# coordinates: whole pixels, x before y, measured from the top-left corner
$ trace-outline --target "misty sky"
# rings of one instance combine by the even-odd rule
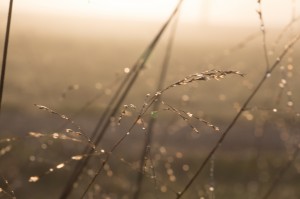
[[[89,0],[27,0],[25,1],[14,1],[14,11],[18,13],[22,13],[40,15],[76,15],[81,16],[92,15],[96,17],[127,20],[137,20],[160,21],[168,16],[178,1],[176,0]],[[258,16],[255,12],[257,5],[256,0],[197,0],[185,0],[183,9],[181,13],[181,20],[190,23],[194,23],[203,22],[210,25],[257,25]],[[282,26],[290,21],[292,15],[293,3],[296,17],[300,9],[300,3],[292,0],[262,0],[264,16],[267,26],[274,26],[272,25]],[[9,0],[0,0],[1,19],[5,17],[6,7],[7,9]]]

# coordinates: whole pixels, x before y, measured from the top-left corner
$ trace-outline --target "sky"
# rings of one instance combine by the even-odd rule
[[[161,21],[167,18],[174,8],[178,1],[176,0],[14,0],[14,12],[41,15],[39,14],[57,15],[69,15],[84,16],[91,15],[96,17],[119,20],[128,20]],[[255,10],[258,8],[256,0],[185,0],[181,12],[181,20],[188,23],[197,23],[202,22],[211,25],[257,25],[258,17]],[[296,15],[300,10],[299,3],[295,0],[263,0],[262,3],[266,24],[280,26],[288,23],[291,17],[293,1]],[[0,10],[3,14],[8,4],[8,0],[0,0]]]

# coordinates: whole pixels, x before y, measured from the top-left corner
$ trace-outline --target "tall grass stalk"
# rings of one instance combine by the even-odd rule
[[[144,104],[139,113],[139,114],[123,136],[114,144],[108,152],[101,165],[96,172],[91,181],[88,185],[83,194],[80,198],[84,198],[84,197],[103,169],[109,160],[111,155],[130,134],[133,129],[143,117],[152,106],[157,102],[161,95],[167,91],[172,88],[189,84],[193,82],[200,81],[206,81],[214,79],[215,80],[219,80],[223,78],[228,75],[235,75],[244,76],[244,75],[237,71],[229,71],[213,70],[209,70],[211,71],[207,71],[190,75],[168,86],[161,90],[156,92],[153,96],[147,95],[147,98]],[[183,116],[180,112],[180,111],[162,101],[160,102],[172,109],[176,112],[188,123],[188,119]],[[203,123],[207,124],[207,126],[209,126],[215,129],[217,129],[218,128],[209,123],[203,120]],[[199,131],[192,126],[190,126],[194,131],[198,132]],[[191,117],[196,117],[192,115],[191,115]]]
[[[12,14],[13,4],[13,0],[10,0],[9,5],[8,15],[7,19],[7,23],[5,37],[3,53],[2,62],[1,74],[0,85],[0,113],[1,111],[2,103],[3,93],[5,78],[6,66],[7,60],[8,46],[9,42],[10,30]]]
[[[270,76],[271,74],[288,52],[300,38],[300,35],[297,35],[287,44],[282,52],[277,58],[276,60],[270,68],[263,76],[255,88],[246,100],[241,107],[239,111],[225,130],[215,145],[198,168],[196,172],[186,185],[182,190],[182,191],[178,193],[176,198],[178,199],[182,197],[186,191],[190,188],[193,183],[203,170],[205,166],[209,163],[209,161],[219,148],[230,131],[249,104],[251,101],[256,95],[262,86]]]
[[[266,33],[264,21],[263,17],[262,8],[261,0],[256,1],[258,2],[258,7],[257,12],[259,16],[260,22],[260,28],[262,35],[262,42],[264,54],[265,59],[266,63],[266,70],[269,70],[270,66],[270,63],[268,53],[266,41]]]
[[[112,98],[111,104],[108,105],[106,109],[102,115],[91,136],[91,138],[96,145],[98,145],[102,139],[110,123],[110,118],[116,114],[120,106],[125,98],[128,94],[135,82],[140,72],[144,67],[148,59],[152,53],[161,37],[172,20],[176,15],[178,11],[182,4],[183,0],[179,0],[179,1],[176,7],[164,24],[158,33],[150,44],[142,54],[134,65],[131,69],[128,75],[120,85],[115,94]],[[80,175],[87,164],[90,156],[77,164],[68,181],[60,197],[62,199],[67,198],[71,192],[73,188],[73,183],[75,183]],[[84,153],[91,153],[94,151],[89,148],[86,148]]]
[[[151,146],[153,134],[153,128],[157,120],[153,117],[151,117],[147,129],[145,142],[143,147],[143,151],[141,155],[140,162],[140,172],[138,173],[137,182],[137,187],[133,196],[133,199],[138,199],[141,191],[144,177],[143,170],[143,169],[145,162],[145,158],[148,152],[149,157],[150,156],[151,150]],[[171,34],[169,38],[166,50],[166,53],[162,64],[162,68],[159,79],[157,87],[157,90],[162,90],[164,86],[164,84],[169,66],[175,36],[178,23],[179,19],[179,14],[178,14],[175,19],[171,30]],[[158,96],[158,101],[155,102],[153,106],[152,111],[155,111],[159,109],[160,105],[159,101],[161,97],[162,96]],[[151,166],[154,167],[154,165]]]

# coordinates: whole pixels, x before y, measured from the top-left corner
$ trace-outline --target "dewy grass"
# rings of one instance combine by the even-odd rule
[[[101,165],[98,169],[96,173],[80,198],[84,198],[88,191],[95,181],[98,176],[99,176],[105,165],[106,165],[110,158],[110,154],[112,154],[126,138],[130,135],[132,130],[143,117],[152,105],[160,99],[161,95],[162,95],[167,91],[171,89],[179,86],[183,86],[194,82],[201,81],[218,80],[222,79],[226,76],[231,75],[235,75],[244,76],[243,74],[237,71],[229,71],[213,70],[209,70],[211,71],[207,71],[190,75],[172,84],[148,97],[148,99],[144,104],[139,113],[139,114],[132,124],[126,132],[112,147],[107,154]],[[183,117],[184,121],[188,122],[188,117]],[[206,123],[207,125],[212,126],[214,126],[209,123]],[[173,108],[171,109],[175,110],[177,109]],[[195,130],[192,126],[193,130]]]
[[[287,53],[295,44],[300,38],[300,35],[297,35],[286,45],[284,49],[280,55],[273,64],[266,72],[261,79],[255,88],[243,104],[240,109],[240,110],[233,119],[226,129],[222,134],[220,138],[212,149],[202,163],[198,168],[196,172],[183,189],[182,191],[178,192],[177,197],[177,198],[181,198],[183,195],[190,187],[199,175],[203,170],[205,166],[209,163],[209,161],[216,152],[223,142],[227,135],[235,124],[243,112],[247,107],[248,105],[256,95],[262,86],[265,82],[271,75],[271,74],[275,68],[276,68]]]
[[[176,7],[153,40],[140,57],[131,69],[128,75],[121,84],[112,98],[111,104],[107,108],[102,115],[96,127],[93,132],[91,137],[96,145],[98,145],[104,135],[106,130],[109,125],[111,117],[116,114],[121,104],[129,92],[132,86],[135,82],[140,72],[146,63],[149,57],[152,53],[161,37],[175,16],[177,15],[178,11],[182,4],[183,0],[180,0]],[[62,199],[68,197],[73,188],[73,184],[77,181],[78,176],[79,176],[89,160],[87,157],[84,161],[77,165],[65,187],[62,194],[60,198]],[[91,151],[88,149],[86,149],[85,152]]]
[[[206,187],[199,185],[195,186],[198,192],[194,196],[199,198],[203,197],[212,199],[218,196],[217,190],[218,184],[215,188],[215,169],[220,169],[215,164],[216,152],[240,117],[246,110],[251,111],[248,106],[259,92],[266,81],[272,77],[274,71],[299,39],[299,35],[292,38],[272,65],[268,65],[266,34],[261,9],[258,12],[261,25],[261,33],[263,37],[263,46],[266,65],[267,70],[256,86],[251,92],[246,100],[241,106],[234,118],[223,132],[212,122],[203,119],[202,115],[198,116],[195,110],[189,111],[185,110],[181,107],[177,107],[166,100],[161,98],[166,92],[172,89],[200,81],[219,80],[229,75],[243,76],[243,74],[237,71],[217,70],[211,70],[190,75],[166,87],[158,86],[157,92],[147,95],[144,103],[140,109],[133,104],[125,105],[118,119],[119,124],[129,108],[137,111],[138,116],[134,119],[129,128],[123,129],[120,136],[107,151],[99,147],[99,143],[104,135],[106,128],[108,127],[111,116],[115,116],[118,111],[123,100],[130,90],[131,86],[135,84],[136,78],[154,49],[161,36],[174,16],[177,17],[176,13],[182,1],[180,1],[178,6],[153,41],[138,60],[118,89],[110,105],[112,109],[108,108],[104,113],[99,124],[90,138],[73,120],[74,118],[59,113],[43,105],[34,105],[38,108],[53,114],[75,126],[75,129],[65,129],[61,131],[46,133],[30,131],[25,137],[19,137],[1,139],[0,158],[9,154],[13,148],[12,144],[16,141],[24,143],[25,138],[35,139],[38,141],[45,139],[77,143],[82,146],[86,146],[86,150],[82,153],[73,154],[63,161],[55,159],[51,166],[26,178],[29,183],[40,182],[40,179],[46,175],[66,169],[72,164],[79,163],[76,168],[62,194],[60,198],[67,198],[72,190],[74,184],[86,165],[90,157],[97,157],[102,162],[97,161],[92,166],[96,167],[96,173],[93,172],[87,175],[92,178],[88,182],[87,186],[83,183],[79,185],[83,190],[82,198],[88,196],[89,198],[102,197],[98,195],[88,195],[88,192],[97,186],[94,184],[103,172],[108,171],[112,171],[109,166],[114,157],[118,162],[121,172],[125,173],[122,166],[126,165],[139,176],[138,180],[130,183],[138,186],[136,192],[132,190],[134,198],[140,198],[142,193],[142,177],[148,177],[150,182],[154,184],[156,192],[160,191],[164,193],[168,190],[175,198],[181,198],[192,186],[195,181],[204,170],[204,167],[210,164],[209,175],[209,182]],[[193,135],[198,136],[199,129],[193,124],[194,120],[204,124],[209,127],[208,129],[222,133],[218,140],[198,168],[195,168],[196,163],[183,163],[181,173],[173,174],[177,171],[171,169],[171,162],[175,160],[172,156],[166,153],[167,149],[164,145],[151,147],[153,121],[158,120],[157,115],[162,111],[168,112],[189,128]],[[124,157],[119,157],[116,151],[134,132],[133,129],[141,124],[145,134],[145,142],[142,147],[142,155],[138,157],[138,161],[133,162],[132,160],[126,161]],[[297,137],[290,137],[294,139],[292,143],[288,143],[293,150],[288,160],[279,167],[279,171],[272,180],[266,192],[258,193],[257,196],[262,195],[262,199],[267,199],[275,189],[288,169],[292,166],[298,156],[300,148],[299,147]],[[152,149],[157,150],[162,154],[165,154],[167,161],[162,163],[166,168],[169,179],[173,184],[168,184],[164,179],[160,177],[155,167],[158,163],[156,157],[151,155]],[[6,176],[1,178],[0,195],[9,198],[17,198],[13,189],[15,185],[11,186],[7,181]],[[292,92],[290,87],[286,93],[288,100],[287,105],[290,111],[289,114],[297,114],[291,110],[296,101],[291,98]],[[241,49],[247,43],[256,38],[258,34],[252,34],[234,48],[231,52]],[[175,179],[182,174],[187,176],[188,181],[182,189],[179,188],[181,182],[177,181],[175,186]],[[267,107],[267,110],[275,114],[282,113],[278,105],[280,101],[276,99],[274,108]],[[278,99],[281,98],[285,87],[280,86],[282,84],[287,85],[284,74],[279,81],[280,92]],[[175,155],[179,160],[185,155],[178,150]],[[161,72],[160,83],[164,78],[166,72]],[[106,194],[110,197],[107,190],[103,189],[103,198]],[[289,26],[289,27],[298,19],[294,17]],[[199,193],[201,189],[206,189],[207,193]],[[287,32],[289,28],[284,28],[282,35]],[[165,61],[163,67],[168,65]],[[262,1],[258,1],[260,7]],[[283,127],[277,127],[281,131]],[[149,120],[145,119],[150,116]],[[194,168],[190,170],[190,166]],[[149,121],[148,125],[145,124]]]
[[[154,125],[156,121],[156,117],[153,115],[150,119],[146,134],[145,142],[143,148],[143,149],[140,160],[140,172],[138,175],[136,185],[137,183],[137,187],[133,195],[133,199],[138,199],[140,195],[141,190],[144,176],[143,173],[144,173],[144,169],[147,159],[151,160],[150,161],[155,183],[156,185],[156,176],[153,162],[151,156],[151,149]],[[164,59],[161,68],[162,68],[160,74],[159,80],[157,86],[157,90],[159,90],[163,89],[164,84],[167,74],[169,66],[172,50],[175,36],[179,19],[179,15],[178,13],[172,25],[170,36],[168,42]],[[158,110],[160,106],[160,102],[155,102],[152,109],[152,113]],[[160,100],[160,97],[157,99]]]
[[[0,181],[3,181],[0,183],[4,183],[6,187],[5,188],[1,188],[0,186],[0,194],[2,193],[8,198],[16,199],[16,197],[14,191],[11,187],[7,179],[5,179],[1,174],[0,177]]]

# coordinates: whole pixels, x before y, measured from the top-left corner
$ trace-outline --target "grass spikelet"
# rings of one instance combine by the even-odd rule
[[[173,112],[177,114],[181,118],[191,127],[194,132],[199,133],[199,130],[190,123],[190,119],[194,118],[195,119],[203,123],[207,126],[212,128],[213,130],[218,131],[220,130],[219,127],[216,126],[209,122],[205,120],[200,118],[192,113],[177,109],[174,107],[170,105],[163,101],[161,103],[166,106],[168,107],[163,110],[168,110]]]
[[[81,127],[78,125],[71,119],[65,115],[59,113],[43,105],[34,104],[38,109],[46,111],[50,113],[58,116],[63,119],[68,121],[74,125],[75,125],[78,130],[77,132],[76,132],[72,130],[66,132],[70,133],[74,133],[75,135],[79,135],[79,136],[83,135],[83,136],[87,141],[89,143],[93,150],[96,148],[95,144],[93,143],[88,135],[82,131]]]
[[[216,70],[209,70],[207,71],[186,76],[186,77],[170,85],[161,91],[159,91],[155,94],[164,92],[169,89],[178,86],[187,85],[187,84],[198,81],[206,81],[214,79],[215,80],[219,80],[224,78],[228,75],[238,75],[242,77],[246,76],[245,75],[238,71],[234,71],[228,70],[230,71]]]
[[[5,187],[0,187],[0,194],[2,194],[8,197],[9,198],[16,199],[15,193],[11,186],[10,185],[7,179],[2,176],[1,174],[0,177],[0,178],[3,183]]]

